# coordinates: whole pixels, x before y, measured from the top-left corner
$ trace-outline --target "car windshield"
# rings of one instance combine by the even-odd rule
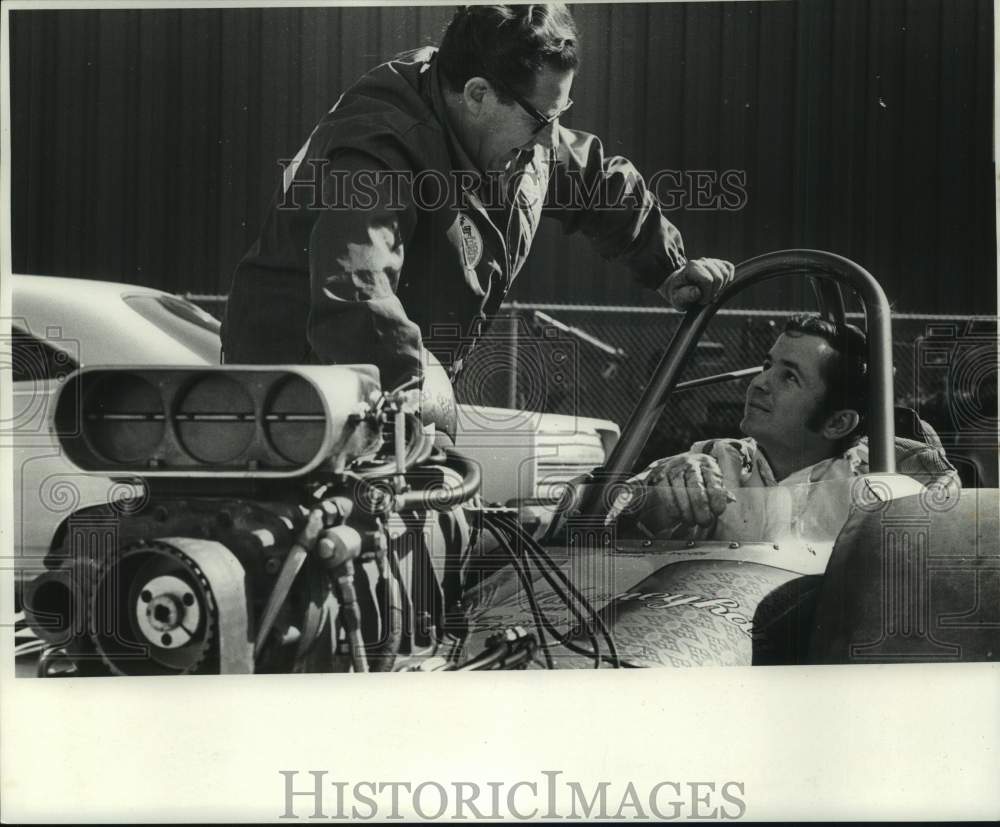
[[[211,363],[219,363],[221,347],[220,336],[220,322],[208,313],[187,300],[175,296],[165,295],[136,295],[122,296],[125,303],[144,318],[206,360]]]

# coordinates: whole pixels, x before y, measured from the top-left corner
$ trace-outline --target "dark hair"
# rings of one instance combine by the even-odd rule
[[[544,66],[563,71],[577,69],[579,62],[577,54],[578,36],[573,18],[563,3],[514,5],[503,4],[460,6],[445,31],[437,57],[440,68],[452,91],[461,91],[470,77],[485,76],[525,97],[530,97],[534,90],[536,73]],[[502,88],[496,90],[501,101],[508,104],[511,100]]]
[[[807,427],[818,431],[827,416],[835,411],[845,409],[856,410],[860,419],[855,429],[838,442],[838,449],[843,450],[856,443],[865,431],[868,406],[868,353],[866,336],[858,327],[848,324],[838,325],[815,314],[800,314],[787,319],[783,333],[794,335],[809,335],[821,338],[829,344],[836,356],[826,360],[820,367],[820,373],[826,385],[826,392],[822,401],[822,407],[807,421]]]

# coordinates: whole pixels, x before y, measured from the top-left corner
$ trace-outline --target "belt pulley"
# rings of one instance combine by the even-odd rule
[[[247,646],[249,629],[242,567],[229,550],[217,542],[188,538],[162,538],[125,548],[100,571],[91,600],[89,616],[89,636],[105,664],[117,675],[184,674],[198,671],[211,655],[218,653],[219,666],[230,672],[253,671]]]

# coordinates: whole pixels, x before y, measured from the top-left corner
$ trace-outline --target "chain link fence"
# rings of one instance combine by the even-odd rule
[[[528,304],[508,305],[509,316],[495,323],[491,332],[470,355],[456,389],[462,401],[609,419],[624,427],[683,317],[671,309]],[[946,445],[973,444],[997,447],[996,379],[998,366],[996,317],[952,317],[908,314],[893,317],[896,404],[913,408],[938,431]],[[747,379],[676,391],[645,451],[652,458],[685,450],[698,439],[738,435]],[[792,310],[722,310],[714,317],[682,375],[681,381],[760,365]],[[861,314],[849,314],[849,320],[863,326]]]
[[[455,390],[460,402],[609,419],[624,427],[683,316],[670,308],[625,307],[506,303],[500,316],[466,356]],[[913,408],[939,433],[945,446],[985,448],[997,452],[997,317],[950,316],[901,314],[893,317],[896,404]],[[697,439],[738,435],[747,379],[676,391],[643,456],[652,459],[687,449]],[[681,381],[760,365],[792,310],[720,310],[713,319],[681,377]],[[224,296],[189,296],[211,313],[221,315]],[[863,326],[860,314],[847,314],[850,321]]]

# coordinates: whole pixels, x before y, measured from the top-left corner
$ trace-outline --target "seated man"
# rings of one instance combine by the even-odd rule
[[[847,479],[868,473],[868,444],[863,434],[867,397],[867,351],[865,335],[853,325],[838,326],[813,314],[791,317],[768,353],[761,372],[749,384],[740,428],[746,437],[696,442],[688,452],[656,461],[631,481],[646,485],[642,496],[623,495],[616,501],[608,517],[609,523],[623,511],[636,515],[637,524],[647,535],[662,532],[649,530],[649,512],[660,529],[699,526],[703,532],[715,524],[737,499],[732,493],[735,489],[799,485],[803,495],[786,497],[785,516],[759,515],[757,526],[783,519],[794,527],[813,511],[826,512],[818,517],[834,535],[846,518],[846,497],[819,493],[813,483]],[[960,485],[958,475],[940,448],[912,440],[896,438],[897,471],[927,485],[941,486],[941,496],[958,496]],[[729,527],[737,531],[752,521],[746,513],[772,507],[759,497],[755,505],[742,504],[744,516]]]

